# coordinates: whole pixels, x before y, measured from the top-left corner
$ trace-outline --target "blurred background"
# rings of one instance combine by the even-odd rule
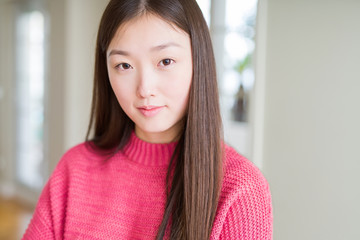
[[[269,182],[272,192],[274,216],[274,240],[360,239],[360,124],[360,0],[198,0],[211,31],[216,58],[223,119],[225,140],[259,167]],[[84,141],[90,113],[95,39],[100,18],[108,0],[0,0],[0,239],[20,239],[29,221],[41,190],[63,153],[72,146]]]

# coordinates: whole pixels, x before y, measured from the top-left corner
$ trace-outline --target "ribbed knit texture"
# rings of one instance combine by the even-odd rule
[[[61,159],[45,187],[41,195],[32,219],[23,239],[46,240],[57,239],[154,239],[162,219],[166,200],[165,185],[165,179],[170,158],[177,143],[161,144],[153,144],[142,141],[133,132],[129,142],[124,149],[109,159],[105,157],[88,150],[83,143],[69,150]],[[270,192],[266,180],[258,169],[249,161],[237,153],[232,148],[225,146],[225,172],[217,212],[212,231],[211,239],[272,239],[272,212]]]

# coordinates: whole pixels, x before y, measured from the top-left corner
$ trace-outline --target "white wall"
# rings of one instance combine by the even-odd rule
[[[360,1],[351,0],[335,1],[294,0],[290,1],[278,0],[260,0],[258,30],[257,75],[260,79],[255,91],[263,91],[265,95],[255,95],[255,107],[262,108],[253,110],[255,119],[263,114],[263,118],[255,123],[254,152],[261,153],[255,156],[262,156],[263,170],[270,184],[273,198],[274,216],[274,240],[360,239],[359,225],[360,207],[360,106],[360,26]]]
[[[65,117],[65,149],[85,140],[85,136],[87,131],[89,121],[93,82],[95,46],[97,32],[101,16],[108,2],[101,0],[67,0],[66,14],[66,59],[65,61],[66,65],[65,110],[66,108]]]
[[[97,32],[101,16],[108,2],[100,0],[63,0],[61,1],[50,1],[48,5],[50,17],[49,87],[49,93],[48,95],[50,103],[48,108],[49,130],[49,143],[50,171],[54,168],[63,153],[72,146],[84,141],[89,122],[93,81],[95,46]]]
[[[12,18],[14,11],[14,7],[12,3],[7,1],[1,1],[0,4],[0,193],[4,195],[9,195],[13,194],[13,188],[12,178],[13,166],[9,160],[14,158],[13,152],[15,139],[12,134],[9,134],[15,127],[14,121],[11,117],[15,114],[14,109],[11,104],[13,103],[14,99],[13,95],[9,91],[14,88],[14,81],[12,81],[14,75],[10,67],[14,60],[13,56],[15,52],[9,46],[14,40],[14,23],[7,20]]]
[[[86,133],[90,114],[91,98],[92,93],[95,49],[96,35],[102,13],[108,1],[94,0],[63,0],[61,1],[50,1],[48,5],[50,21],[48,91],[48,96],[49,102],[48,106],[49,142],[48,151],[50,162],[49,168],[51,172],[64,152],[71,147],[85,140]]]

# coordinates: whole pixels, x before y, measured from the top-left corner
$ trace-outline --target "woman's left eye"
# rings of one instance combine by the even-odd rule
[[[171,59],[164,59],[162,60],[158,63],[162,66],[167,66],[173,63],[175,61]]]

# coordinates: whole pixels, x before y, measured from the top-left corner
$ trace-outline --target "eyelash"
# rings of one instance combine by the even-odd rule
[[[170,62],[170,63],[166,65],[162,64],[164,68],[165,67],[168,66],[175,62],[173,59],[167,58],[162,60],[159,62],[159,64],[164,63],[165,60],[169,60]]]
[[[161,65],[161,67],[166,67],[170,65],[175,62],[174,60],[169,58],[164,58],[166,59],[162,59],[158,64],[159,65]],[[126,63],[121,63],[117,65],[116,64],[115,68],[123,71],[130,69],[132,69],[132,66],[130,64]],[[169,61],[169,63],[168,64],[164,64],[164,61]],[[127,68],[124,68],[124,65],[127,65]]]
[[[122,71],[132,68],[132,66],[130,64],[126,63],[121,63],[117,65],[114,67],[117,69],[123,70]],[[129,68],[125,68],[122,66],[127,65],[129,66]]]

